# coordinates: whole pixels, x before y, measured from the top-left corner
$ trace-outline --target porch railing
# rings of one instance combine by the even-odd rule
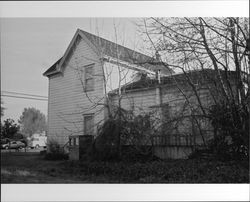
[[[189,134],[173,134],[169,135],[155,135],[153,138],[153,145],[156,146],[194,146],[195,144],[195,137],[193,135]]]

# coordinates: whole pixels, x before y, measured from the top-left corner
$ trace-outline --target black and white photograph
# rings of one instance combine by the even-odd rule
[[[58,17],[52,16],[16,17],[0,16],[1,34],[1,184],[34,184],[65,184],[104,185],[134,184],[138,185],[173,184],[249,184],[250,82],[250,54],[249,17],[232,15],[224,16],[181,16],[164,16],[161,11],[160,16],[110,16]]]

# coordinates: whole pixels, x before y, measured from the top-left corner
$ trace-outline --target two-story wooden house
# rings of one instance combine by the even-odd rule
[[[107,40],[100,37],[78,29],[63,56],[48,69],[43,75],[48,77],[49,81],[48,118],[48,141],[55,139],[61,146],[68,142],[69,135],[82,135],[87,134],[96,135],[98,126],[101,125],[107,116],[105,105],[108,93],[122,85],[130,83],[137,79],[138,72],[143,72],[150,76],[154,76],[156,71],[161,70],[161,75],[167,75],[172,71],[161,64],[157,60],[153,58]]]

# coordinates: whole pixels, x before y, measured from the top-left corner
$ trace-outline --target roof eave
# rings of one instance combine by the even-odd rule
[[[147,72],[147,73],[155,75],[155,72],[148,69],[142,66],[135,64],[130,63],[122,60],[117,59],[107,55],[103,55],[102,59],[107,62],[113,64],[118,64],[127,68],[133,69],[134,70]]]
[[[50,76],[61,73],[61,71],[55,70],[57,71],[45,72],[44,71],[43,76],[49,77]]]

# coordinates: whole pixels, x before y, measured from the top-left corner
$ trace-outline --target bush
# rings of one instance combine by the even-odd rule
[[[18,124],[17,125],[13,119],[6,119],[5,121],[4,119],[4,124],[2,125],[1,123],[1,139],[2,137],[5,138],[13,139],[13,136],[19,131],[20,127]]]
[[[49,141],[47,145],[48,149],[48,153],[46,153],[45,158],[47,160],[67,160],[68,158],[68,154],[65,154],[63,150],[60,147],[59,143],[55,140],[53,140],[53,139]]]
[[[210,142],[209,147],[215,154],[222,159],[226,158],[231,159],[229,158],[240,159],[248,159],[249,155],[249,111],[245,110],[239,105],[233,104],[221,103],[211,107],[210,110],[211,123],[215,130],[215,135],[214,139]]]
[[[117,160],[118,158],[118,144],[119,128],[117,120],[110,119],[106,121],[105,121],[101,128],[99,128],[98,135],[94,142],[92,151],[93,153],[92,157],[96,160]]]
[[[149,118],[151,117],[149,113],[142,113],[136,116],[131,112],[127,111],[123,109],[116,109],[121,110],[121,114],[120,118],[117,117],[108,119],[99,129],[97,138],[95,140],[93,148],[93,160],[106,160],[110,161],[119,160],[129,160],[129,158],[140,160],[140,158],[147,158],[152,155],[152,120]],[[128,144],[130,146],[124,146]],[[128,147],[130,149],[124,149]]]
[[[47,145],[49,153],[60,153],[60,144],[55,140],[53,139],[51,139],[49,140]]]

